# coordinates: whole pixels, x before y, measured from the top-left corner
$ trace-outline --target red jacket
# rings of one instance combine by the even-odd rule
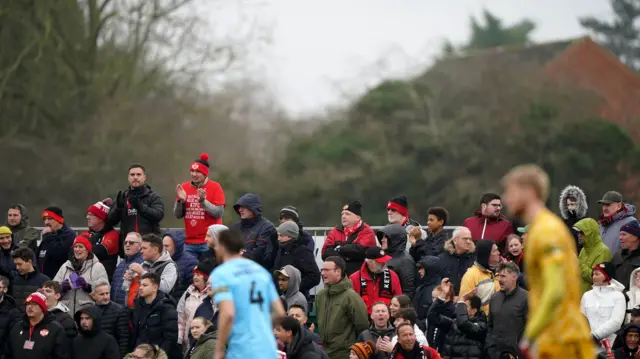
[[[352,284],[353,290],[360,295],[367,306],[368,314],[371,314],[372,306],[375,302],[381,301],[389,305],[390,301],[394,296],[402,294],[402,290],[398,275],[392,270],[387,268],[390,281],[390,286],[387,291],[383,287],[384,274],[380,273],[374,283],[374,281],[367,267],[366,263],[363,263],[361,269],[350,275],[349,278]],[[365,293],[362,292],[361,283],[362,279],[364,279],[366,283]]]
[[[336,226],[327,234],[322,250],[322,259],[324,260],[331,256],[337,256],[341,257],[346,261],[347,267],[345,271],[347,276],[359,270],[365,258],[365,252],[368,247],[376,246],[377,244],[375,233],[370,226],[363,222],[361,226],[352,234],[347,239],[342,226]]]
[[[420,359],[442,359],[441,355],[434,349],[428,346],[422,346],[423,353],[422,351],[423,357]],[[398,349],[401,345],[398,343],[392,352],[390,359],[405,359],[404,355],[401,354]],[[419,345],[417,342],[415,343]]]
[[[513,233],[513,228],[511,222],[501,215],[497,218],[492,218],[484,216],[478,211],[476,211],[473,217],[469,217],[463,222],[462,226],[467,227],[471,232],[472,237],[474,241],[482,239],[488,239],[494,241],[502,251],[506,238]]]
[[[222,218],[215,218],[208,214],[200,203],[197,191],[198,189],[189,180],[181,185],[187,194],[186,201],[182,204],[184,207],[184,223],[186,238],[186,244],[204,244],[208,227],[214,224],[222,224]],[[220,184],[207,178],[204,188],[206,192],[206,200],[216,206],[225,206],[225,201],[224,193]]]

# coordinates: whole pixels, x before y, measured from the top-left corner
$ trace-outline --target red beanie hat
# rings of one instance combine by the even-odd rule
[[[106,221],[110,208],[108,204],[105,203],[113,202],[109,199],[104,199],[106,200],[100,201],[92,205],[88,208],[87,212],[92,214],[104,221]]]
[[[208,161],[210,156],[206,153],[202,153],[199,158],[194,161],[191,165],[190,170],[199,172],[205,175],[206,176],[208,176],[210,166]]]
[[[45,295],[41,293],[37,292],[33,292],[35,293],[30,294],[25,300],[24,304],[31,303],[35,303],[39,306],[40,306],[44,313],[46,313],[48,309],[47,308],[47,300]]]
[[[92,245],[89,239],[89,238],[84,235],[79,235],[81,236],[78,236],[74,239],[73,246],[77,245],[75,244],[80,244],[84,246],[89,251],[87,252],[92,252]]]

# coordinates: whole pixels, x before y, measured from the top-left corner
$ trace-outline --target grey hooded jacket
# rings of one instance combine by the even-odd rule
[[[307,310],[307,302],[306,298],[299,290],[301,279],[301,272],[296,268],[291,265],[286,265],[280,270],[286,273],[289,278],[288,287],[287,291],[281,296],[285,299],[288,308],[295,304],[300,305]]]
[[[170,255],[167,251],[163,251],[162,255],[153,263],[145,261],[141,264],[145,272],[150,272],[157,273],[161,276],[159,290],[166,294],[170,294],[176,283],[178,278],[177,264],[172,260]]]

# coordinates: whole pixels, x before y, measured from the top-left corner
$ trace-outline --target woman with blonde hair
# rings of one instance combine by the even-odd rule
[[[147,344],[142,344],[137,346],[133,352],[126,355],[124,359],[168,359],[167,355],[160,347]]]
[[[196,317],[191,322],[191,334],[195,341],[195,342],[185,354],[184,359],[209,359],[213,358],[216,344],[217,342],[217,333],[211,321],[208,320],[202,317]]]

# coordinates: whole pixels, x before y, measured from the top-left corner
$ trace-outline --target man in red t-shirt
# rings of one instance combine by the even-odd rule
[[[184,218],[186,241],[185,251],[191,252],[194,256],[199,257],[201,253],[208,251],[205,239],[208,227],[214,224],[222,224],[222,218],[224,213],[225,203],[224,193],[220,184],[208,178],[210,165],[208,161],[209,157],[205,152],[199,156],[201,157],[192,163],[190,169],[191,181],[180,184],[176,187],[176,191],[177,195],[174,207],[174,215],[178,218]]]

